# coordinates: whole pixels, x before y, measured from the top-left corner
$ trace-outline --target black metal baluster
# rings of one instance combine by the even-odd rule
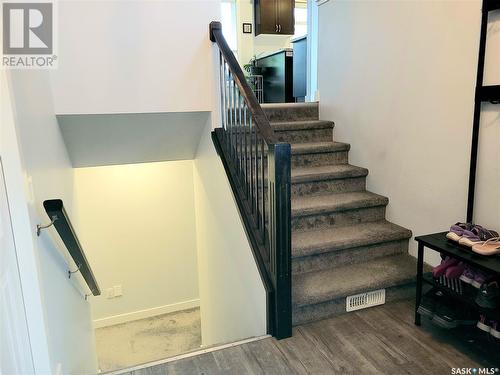
[[[233,107],[232,107],[234,122],[233,137],[234,135],[234,142],[233,159],[236,163],[235,163],[237,168],[237,134],[238,129],[237,118],[237,94],[238,94],[236,82],[234,80],[233,89]]]
[[[227,130],[227,117],[224,112],[225,112],[225,108],[226,104],[225,105],[226,97],[225,86],[226,84],[225,65],[222,54],[220,54],[220,68],[221,100],[221,111],[222,123],[224,130],[224,134],[226,134]]]
[[[230,139],[229,137],[230,133],[230,121],[231,121],[229,117],[228,108],[230,104],[229,88],[230,84],[230,79],[229,68],[226,62],[226,72],[225,79],[226,77],[225,88],[225,107],[226,127],[227,127],[226,132],[227,141],[226,139],[226,145],[229,145]]]
[[[239,99],[239,124],[240,146],[239,164],[240,170],[240,175],[242,178],[242,184],[244,187],[244,178],[243,159],[243,152],[244,132],[243,134],[244,129],[242,115],[242,110],[243,104],[242,97],[240,94]]]
[[[229,113],[229,145],[228,143],[229,149],[229,154],[232,159],[233,136],[233,117],[231,109],[232,104],[233,100],[233,91],[232,87],[234,83],[230,70],[228,73],[229,79],[228,95],[229,95],[228,111]]]
[[[255,168],[256,166],[255,173],[255,208],[256,216],[255,214],[256,220],[257,228],[260,228],[259,211],[259,165],[258,160],[259,162],[258,153],[259,148],[258,145],[259,145],[258,140],[258,130],[259,129],[255,128],[256,132],[255,139]]]
[[[244,127],[243,125],[244,133],[244,171],[245,195],[248,200],[249,193],[248,184],[248,154],[247,133],[247,107],[245,103],[244,104],[243,108],[244,122]]]
[[[225,122],[226,128],[224,136],[225,136],[225,147],[228,148],[229,142],[230,141],[229,136],[229,118],[228,114],[229,96],[228,86],[229,86],[228,66],[225,60],[224,59],[224,110]]]
[[[238,165],[239,165],[238,158],[238,154],[239,132],[239,122],[238,115],[239,95],[239,91],[235,84],[235,97],[234,106],[235,128],[234,134],[235,138],[235,154],[234,159],[237,175],[239,175],[239,169]]]
[[[253,145],[253,137],[252,132],[254,132],[252,119],[251,115],[249,119],[250,139],[250,146],[249,144],[250,150],[250,192],[251,200],[250,198],[251,208],[251,212],[254,213],[254,170]]]
[[[266,243],[265,230],[265,211],[266,213],[265,206],[265,174],[264,153],[264,141],[262,138],[261,143],[261,163],[262,169],[261,169],[262,191],[262,198],[261,202],[262,206],[261,210],[262,212],[262,238],[264,242],[264,244]]]
[[[223,107],[223,96],[224,98],[223,91],[223,71],[222,73],[223,66],[222,53],[219,53],[219,64],[220,62],[219,70],[220,78],[219,80],[221,93],[220,98],[220,103],[221,109],[220,107],[221,113],[222,127],[225,128],[224,124]]]

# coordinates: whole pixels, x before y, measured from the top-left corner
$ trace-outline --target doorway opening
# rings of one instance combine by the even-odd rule
[[[318,6],[314,0],[306,0],[284,1],[274,8],[243,0],[223,0],[221,4],[221,21],[225,37],[238,60],[245,74],[248,81],[260,103],[283,103],[310,102],[318,100],[317,85]],[[280,25],[274,25],[277,21],[269,20],[273,9],[281,9],[279,20]],[[271,26],[264,25],[267,21]],[[291,27],[284,27],[285,23]]]

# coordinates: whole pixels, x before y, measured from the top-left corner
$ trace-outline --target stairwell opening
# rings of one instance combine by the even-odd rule
[[[92,166],[73,168],[74,186],[73,216],[76,231],[102,291],[102,295],[88,299],[91,308],[99,369],[103,372],[116,371],[158,361],[166,361],[177,356],[266,334],[265,293],[223,168],[211,140],[211,123],[205,116],[198,124],[200,130],[189,159],[152,162],[135,162],[144,150],[156,148],[153,135],[148,136],[149,149],[144,142],[127,153],[120,148],[122,164],[98,165],[115,157],[111,143],[107,150],[94,148],[93,156],[76,142],[99,136],[92,131],[102,132],[111,126],[128,127],[121,117],[98,119],[96,128],[84,128],[86,122],[97,120],[94,114],[89,118],[80,117],[77,122],[62,124],[64,139],[74,163],[92,160]],[[156,130],[152,127],[154,134],[170,134],[173,138],[160,137],[164,142],[176,142],[171,131]],[[76,127],[83,132],[79,137],[67,133]],[[130,135],[120,134],[121,140],[133,137],[133,128]]]

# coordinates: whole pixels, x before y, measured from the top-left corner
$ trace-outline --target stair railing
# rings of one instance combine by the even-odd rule
[[[92,294],[92,295],[97,296],[101,294],[101,292],[89,262],[86,257],[82,247],[79,241],[74,228],[64,207],[63,201],[59,199],[54,199],[50,200],[45,200],[43,203],[44,208],[51,221],[49,225],[37,225],[37,235],[39,236],[42,230],[54,226],[77,267],[77,270],[68,270],[69,279],[75,272],[80,272]]]
[[[226,170],[260,274],[267,292],[267,308],[268,332],[278,338],[290,337],[292,332],[291,265],[291,151],[289,143],[280,143],[233,53],[224,38],[220,22],[210,22],[210,40],[217,44],[220,53],[219,76],[220,80],[221,126],[212,133],[212,138]]]

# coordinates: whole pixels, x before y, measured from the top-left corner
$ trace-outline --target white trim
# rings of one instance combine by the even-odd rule
[[[217,351],[228,348],[237,346],[251,342],[263,340],[272,337],[269,335],[264,335],[234,342],[226,344],[216,346],[187,353],[161,360],[150,362],[136,366],[123,369],[115,371],[105,373],[103,374],[110,375],[118,375],[158,365],[164,364],[175,361],[208,353]]]
[[[178,303],[167,305],[152,308],[128,313],[111,316],[94,320],[93,322],[94,328],[100,328],[113,325],[124,323],[135,320],[147,318],[160,315],[174,312],[194,308],[200,306],[200,299],[194,299]]]
[[[36,374],[48,374],[52,372],[50,360],[48,336],[47,328],[45,324],[45,312],[39,271],[37,242],[34,227],[30,217],[28,196],[26,182],[27,175],[18,141],[17,115],[11,83],[11,72],[0,71],[0,116],[0,151],[3,162],[6,191],[9,201],[9,208],[12,214],[11,219],[16,250],[27,323],[35,371]]]

